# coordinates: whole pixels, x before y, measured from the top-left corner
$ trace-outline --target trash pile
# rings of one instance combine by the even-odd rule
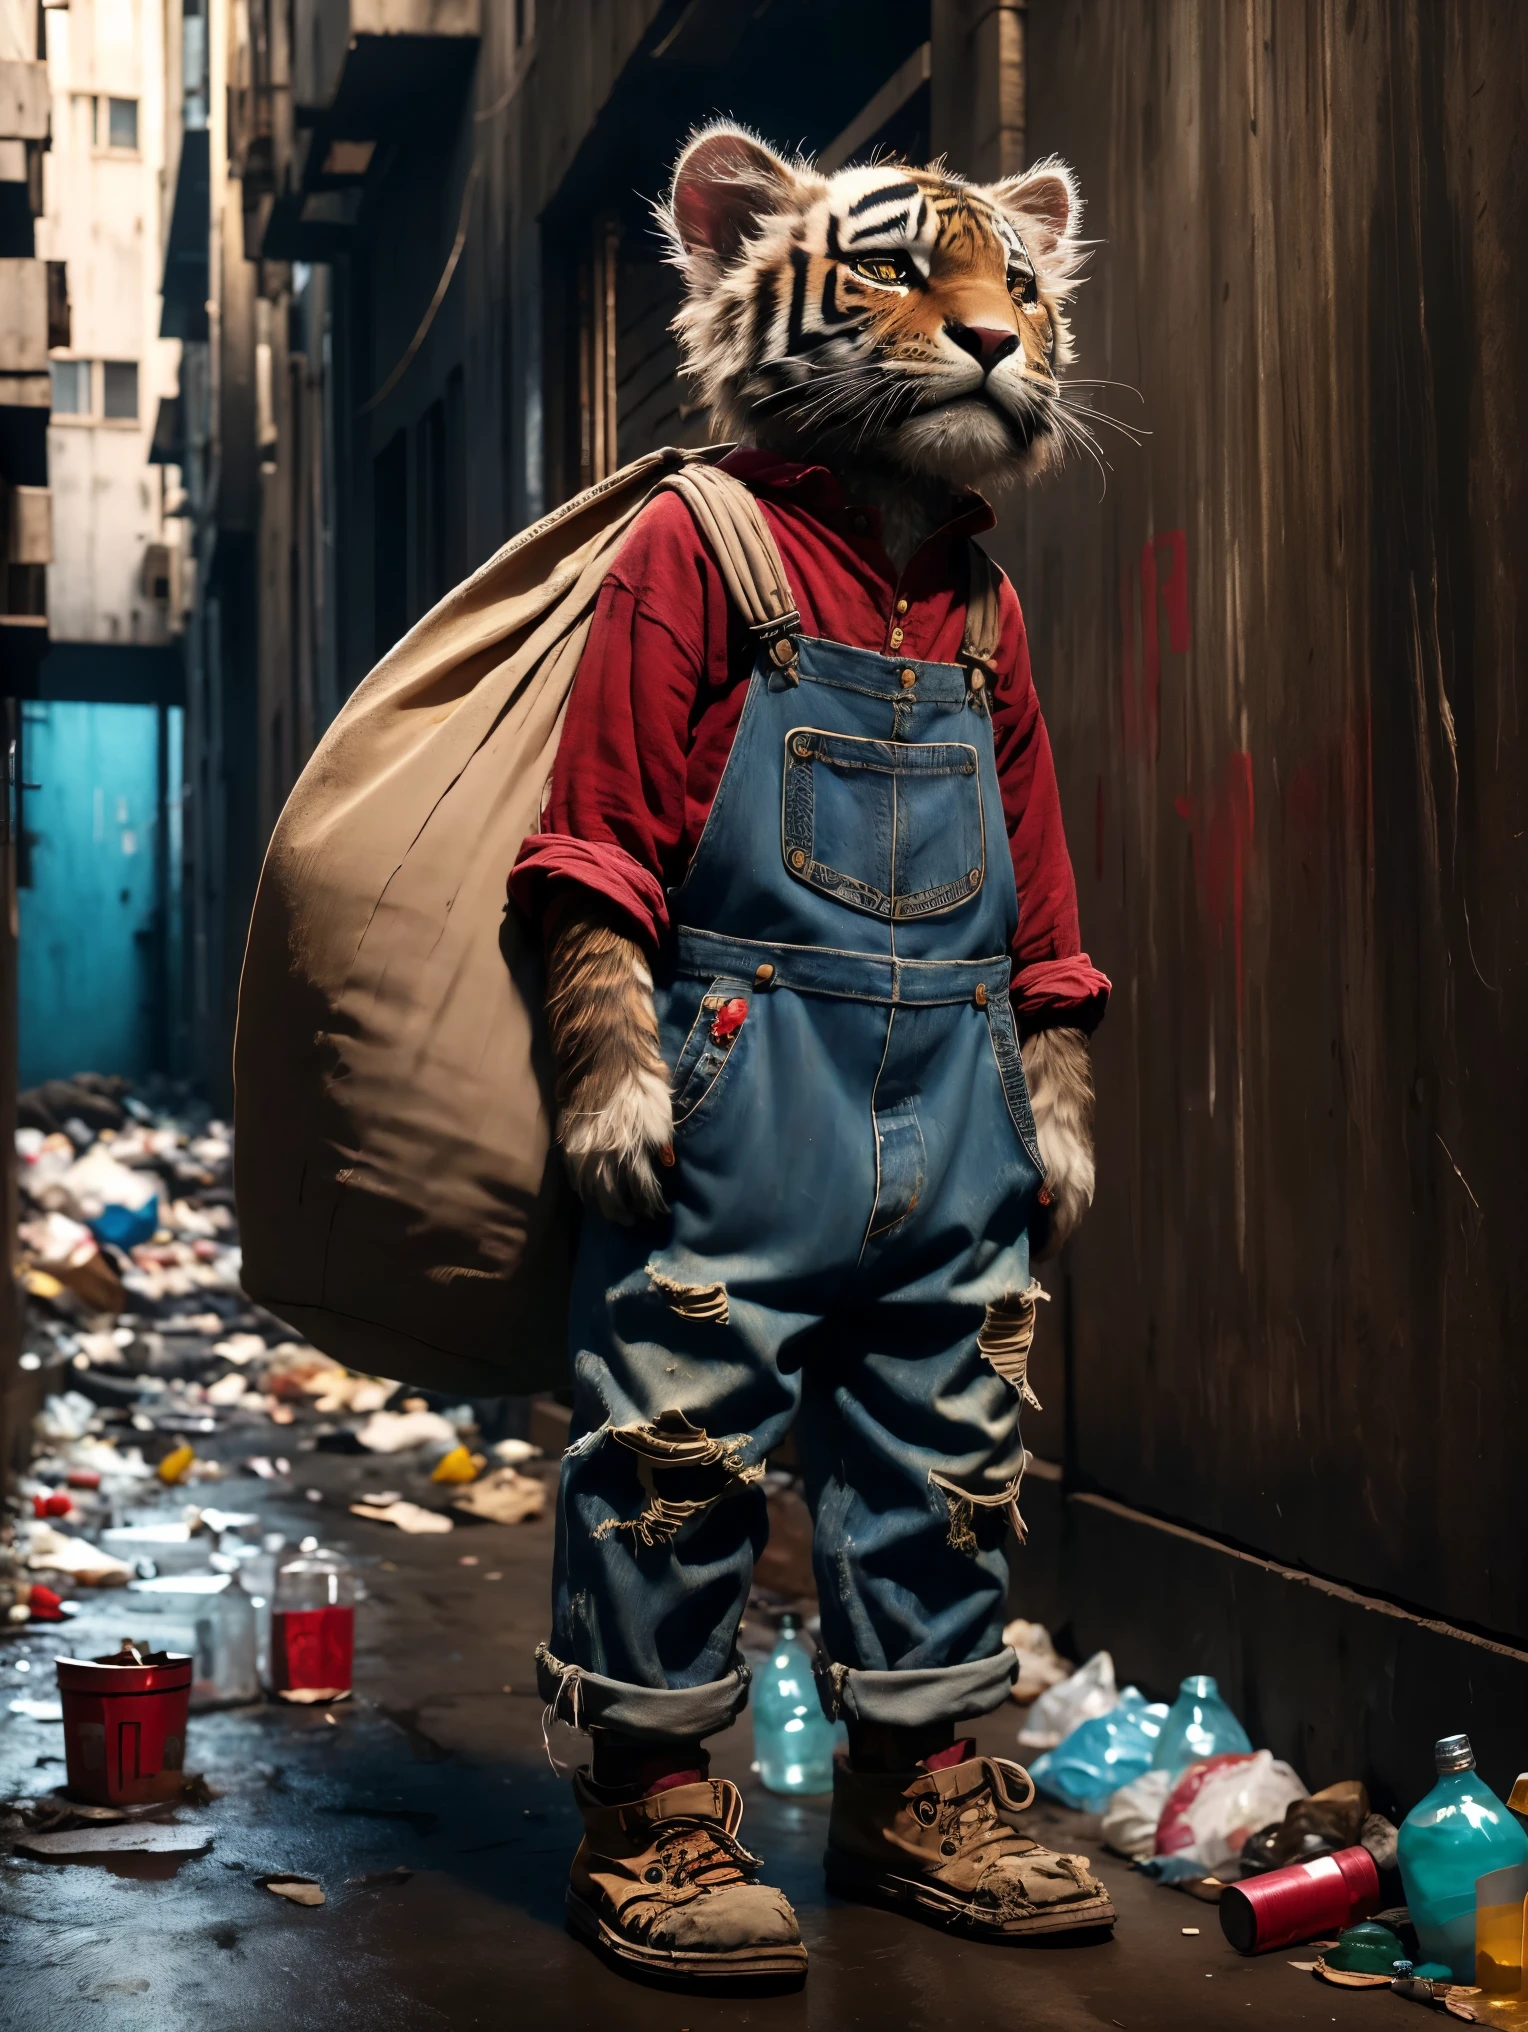
[[[280,1491],[302,1452],[372,1454],[403,1487],[364,1490],[354,1514],[410,1532],[450,1532],[458,1521],[516,1523],[546,1512],[546,1485],[526,1467],[539,1451],[522,1438],[484,1439],[503,1403],[456,1405],[338,1365],[244,1295],[232,1184],[232,1130],[180,1087],[83,1073],[22,1094],[18,1110],[18,1272],[28,1300],[21,1368],[41,1374],[45,1397],[33,1429],[34,1453],[0,1529],[0,1604],[5,1629],[70,1621],[69,1646],[78,1660],[117,1650],[124,1626],[163,1655],[186,1654],[189,1709],[256,1700],[269,1691],[294,1700],[342,1698],[350,1686],[350,1619],[361,1591],[343,1558],[309,1537],[292,1546],[221,1489],[246,1473]]]
[[[1309,1942],[1321,1948],[1316,1959],[1291,1964],[1341,1987],[1383,1987],[1469,2022],[1528,2028],[1528,1831],[1528,1774],[1522,1775],[1504,1804],[1479,1777],[1468,1736],[1443,1737],[1434,1747],[1438,1784],[1397,1826],[1371,1808],[1365,1785],[1353,1778],[1311,1793],[1290,1764],[1256,1748],[1210,1675],[1185,1677],[1172,1704],[1149,1702],[1137,1686],[1118,1687],[1111,1653],[1099,1650],[1078,1669],[1060,1657],[1042,1626],[1015,1621],[1003,1633],[1021,1660],[1015,1697],[1029,1707],[1017,1737],[1038,1790],[1066,1807],[1098,1815],[1105,1845],[1159,1883],[1218,1905],[1223,1934],[1237,1951],[1248,1955]]]

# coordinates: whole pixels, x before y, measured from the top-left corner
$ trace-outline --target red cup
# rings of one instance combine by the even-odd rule
[[[335,1695],[351,1690],[354,1640],[354,1607],[342,1604],[303,1609],[275,1609],[272,1620],[272,1684],[277,1691],[320,1691]]]
[[[56,1661],[64,1724],[68,1791],[74,1798],[103,1805],[124,1805],[173,1798],[180,1793],[193,1665],[188,1654],[159,1653],[147,1664],[59,1657]]]
[[[1379,1909],[1381,1902],[1380,1874],[1368,1850],[1355,1846],[1330,1855],[1287,1866],[1225,1888],[1218,1906],[1223,1935],[1239,1954],[1263,1953],[1320,1936],[1334,1935]]]

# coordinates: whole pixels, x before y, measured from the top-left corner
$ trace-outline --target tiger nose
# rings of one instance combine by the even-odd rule
[[[966,325],[950,318],[943,329],[951,340],[974,357],[987,373],[1018,349],[1019,341],[1016,333],[998,328]]]

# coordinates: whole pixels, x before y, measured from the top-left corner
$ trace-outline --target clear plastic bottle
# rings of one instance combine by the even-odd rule
[[[1456,1983],[1475,1983],[1476,1880],[1483,1875],[1528,1861],[1528,1837],[1504,1804],[1479,1777],[1468,1735],[1442,1737],[1434,1746],[1438,1783],[1408,1814],[1398,1834],[1398,1859],[1410,1915],[1418,1936],[1423,1961],[1447,1965]]]
[[[302,1693],[309,1698],[335,1697],[350,1691],[353,1666],[355,1579],[342,1555],[314,1546],[280,1567],[277,1574],[272,1618],[271,1665],[273,1689],[282,1694]]]
[[[288,1542],[282,1533],[267,1532],[257,1545],[228,1533],[220,1542],[220,1553],[210,1561],[217,1570],[238,1571],[242,1585],[254,1608],[256,1620],[256,1667],[261,1687],[271,1687],[271,1666],[270,1655],[273,1607],[279,1558]],[[236,1564],[224,1567],[219,1562],[226,1559]]]
[[[1200,1674],[1183,1678],[1177,1697],[1163,1721],[1150,1769],[1167,1772],[1173,1781],[1192,1764],[1219,1754],[1252,1751],[1252,1743],[1235,1715],[1220,1696],[1215,1678]]]
[[[817,1694],[810,1657],[800,1634],[796,1617],[788,1613],[782,1617],[769,1659],[757,1674],[752,1700],[755,1752],[762,1784],[773,1792],[785,1795],[819,1794],[832,1790],[834,1752],[842,1731],[824,1716]]]

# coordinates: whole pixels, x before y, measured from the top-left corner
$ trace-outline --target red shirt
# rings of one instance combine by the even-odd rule
[[[719,570],[681,497],[665,491],[642,510],[601,589],[572,691],[539,833],[525,840],[509,883],[517,903],[534,915],[545,906],[547,885],[570,880],[598,892],[628,916],[644,944],[659,946],[669,925],[668,894],[688,869],[731,750],[754,660],[754,643],[728,599]],[[754,490],[776,543],[806,633],[912,660],[957,662],[965,618],[966,543],[995,520],[978,496],[924,542],[900,576],[880,543],[877,511],[852,504],[831,472],[744,448],[723,463]],[[1091,1029],[1103,1015],[1110,984],[1080,949],[1076,898],[1051,751],[1031,673],[1018,597],[1004,578],[1000,645],[991,688],[996,761],[1019,901],[1019,924],[1013,948],[1013,1002],[1025,1031],[1064,1022]]]

